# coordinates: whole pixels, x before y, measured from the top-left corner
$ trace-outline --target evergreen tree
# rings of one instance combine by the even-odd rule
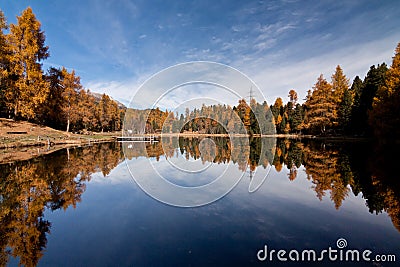
[[[353,102],[353,98],[350,90],[349,89],[345,89],[340,104],[339,102],[338,113],[338,122],[341,129],[341,130],[346,131],[349,129],[351,120],[351,114]]]
[[[388,138],[399,138],[400,134],[400,109],[399,105],[400,101],[400,42],[396,48],[392,64],[388,71],[387,71],[384,83],[378,88],[376,96],[374,97],[372,106],[373,108],[369,115],[370,126],[374,129],[374,133],[378,136]]]
[[[45,37],[44,33],[41,29],[41,25],[33,13],[30,7],[22,12],[21,16],[17,17],[18,23],[10,25],[10,32],[8,39],[11,51],[10,62],[10,74],[12,78],[12,84],[6,89],[5,96],[9,108],[14,111],[14,117],[21,116],[22,118],[33,119],[35,116],[35,112],[38,108],[46,99],[48,92],[48,85],[43,78],[42,66],[40,62],[49,56],[48,48],[45,44]]]
[[[294,109],[293,114],[291,120],[291,126],[292,132],[296,132],[300,130],[301,130],[301,125],[303,121],[304,117],[304,109],[302,105],[298,104],[296,104],[296,106]]]
[[[352,112],[352,126],[354,133],[362,135],[369,135],[371,132],[368,122],[368,114],[372,108],[372,103],[375,96],[377,92],[379,87],[384,84],[387,67],[385,63],[384,63],[375,67],[375,65],[371,66],[364,80],[360,96],[356,107],[355,105]]]
[[[336,104],[335,113],[337,113],[337,120],[333,123],[343,130],[349,124],[350,120],[350,115],[352,103],[353,102],[352,97],[349,91],[349,82],[348,78],[344,75],[343,71],[339,64],[336,68],[335,72],[332,76],[332,87],[335,104]]]
[[[351,111],[351,117],[349,125],[349,132],[353,133],[357,133],[358,129],[359,121],[360,113],[359,115],[360,109],[360,103],[361,95],[363,87],[363,81],[358,77],[360,76],[356,76],[353,81],[352,85],[350,89],[351,93],[353,96],[353,103]]]

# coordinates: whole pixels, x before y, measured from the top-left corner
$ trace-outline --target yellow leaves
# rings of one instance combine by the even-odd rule
[[[10,80],[10,85],[6,88],[5,97],[6,103],[9,109],[14,110],[14,116],[19,116],[30,119],[35,117],[38,108],[46,99],[49,90],[48,85],[43,79],[43,73],[41,67],[40,61],[48,57],[48,47],[44,46],[45,37],[44,33],[40,30],[41,25],[34,15],[31,8],[27,8],[18,18],[18,24],[11,24],[10,28],[10,32],[7,36],[7,42],[10,49],[9,64],[9,74],[17,78],[17,80]]]
[[[98,169],[106,174],[120,163],[121,157],[121,148],[113,142],[83,149],[72,149],[56,155],[40,157],[34,160],[20,162],[1,166],[2,176],[0,183],[1,193],[0,218],[0,233],[2,246],[0,250],[0,259],[7,261],[9,254],[19,258],[21,266],[35,266],[42,255],[47,242],[46,237],[50,230],[50,222],[45,220],[44,211],[46,207],[52,210],[65,209],[71,206],[75,207],[85,189],[85,182],[90,178],[90,174]]]
[[[280,125],[282,121],[282,116],[279,114],[275,122],[275,125]]]
[[[289,96],[289,101],[292,102],[293,106],[295,106],[297,102],[298,98],[297,92],[293,89],[292,88],[289,92],[288,98]]]
[[[332,76],[332,89],[334,92],[335,101],[338,103],[340,102],[343,97],[344,92],[349,89],[350,84],[349,83],[349,79],[344,75],[343,71],[340,66],[341,65],[337,65],[335,73]]]
[[[274,107],[278,109],[282,107],[283,107],[283,102],[282,98],[278,97],[275,102],[274,105]]]

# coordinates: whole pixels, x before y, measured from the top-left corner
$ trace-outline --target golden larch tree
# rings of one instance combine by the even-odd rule
[[[4,31],[8,28],[6,20],[3,12],[0,9],[0,108],[2,107],[3,103],[2,94],[2,90],[3,90],[7,87],[8,75],[8,71],[9,63],[8,65],[9,54],[9,50],[6,38]]]
[[[49,89],[47,83],[43,77],[42,66],[40,62],[49,56],[48,48],[45,44],[45,35],[41,28],[41,23],[37,20],[30,7],[29,7],[20,14],[22,15],[17,17],[18,23],[10,25],[10,32],[8,36],[8,40],[11,54],[9,58],[10,64],[11,85],[5,91],[5,96],[8,108],[14,112],[14,117],[20,116],[23,118],[31,119],[35,117],[35,112],[45,100]]]
[[[73,69],[70,73],[64,66],[61,71],[61,79],[60,83],[62,88],[62,93],[61,95],[63,100],[62,107],[63,118],[65,119],[66,123],[66,132],[69,132],[70,127],[71,123],[75,123],[79,120],[81,112],[76,112],[79,111],[78,106],[79,103],[78,98],[78,94],[82,88],[80,81],[80,77],[75,75],[75,71]]]
[[[305,128],[309,129],[311,132],[320,133],[325,133],[328,127],[333,126],[337,118],[335,101],[332,89],[332,85],[325,80],[322,74],[321,74],[313,88],[311,96],[307,97],[306,106],[305,124]]]

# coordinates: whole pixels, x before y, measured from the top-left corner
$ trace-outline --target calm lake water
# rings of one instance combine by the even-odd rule
[[[359,262],[359,266],[400,266],[400,180],[398,176],[399,157],[394,146],[380,147],[370,143],[333,143],[318,141],[277,140],[272,149],[261,150],[262,144],[271,144],[268,139],[255,138],[239,149],[237,144],[244,141],[225,138],[202,139],[168,138],[156,143],[105,143],[81,148],[65,149],[30,160],[0,165],[0,265],[55,266],[280,266],[330,265],[335,266],[354,266],[356,262],[344,261],[330,261],[327,254],[322,262],[293,262],[288,257],[290,250],[297,250],[301,254],[303,250],[315,250],[317,254],[330,247],[345,254],[347,250],[372,251],[371,260],[377,255],[395,255],[397,262]],[[151,193],[160,193],[161,198],[173,195],[162,195],[166,189],[156,183],[152,184],[155,173],[161,175],[165,182],[187,188],[206,186],[222,174],[231,179],[239,177],[237,185],[219,200],[203,206],[182,208],[161,203],[140,188],[149,186]],[[267,245],[267,252],[285,250],[288,261],[282,262],[273,254],[273,259],[259,260],[256,254]],[[181,203],[197,204],[198,196],[195,200],[183,194],[173,196]],[[341,238],[347,242],[346,247],[336,242]]]

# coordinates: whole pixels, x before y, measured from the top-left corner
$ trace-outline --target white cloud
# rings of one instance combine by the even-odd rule
[[[273,103],[277,97],[282,97],[285,101],[289,90],[293,88],[298,91],[299,99],[304,98],[308,89],[311,89],[320,74],[324,74],[324,77],[329,81],[337,65],[340,65],[351,82],[357,74],[362,80],[371,66],[384,62],[390,66],[394,48],[395,48],[400,36],[392,36],[385,39],[375,41],[361,45],[355,45],[332,51],[299,61],[292,60],[284,62],[280,65],[264,65],[252,66],[249,70],[250,77],[254,77],[254,80],[264,93],[269,103]]]
[[[298,61],[294,58],[275,65],[276,60],[269,60],[269,55],[256,59],[250,56],[246,60],[244,56],[234,61],[232,65],[252,79],[264,94],[269,104],[273,103],[277,97],[282,97],[285,101],[289,90],[293,88],[298,92],[300,100],[304,98],[308,89],[312,88],[321,72],[329,82],[337,64],[341,66],[347,76],[351,82],[357,74],[363,79],[371,65],[386,62],[389,66],[399,37],[394,35],[385,39],[375,41],[361,45],[356,45],[345,47]],[[96,81],[87,83],[87,87],[96,92],[105,93],[122,102],[128,104],[141,85],[160,69],[138,75],[139,78],[122,81]],[[187,90],[190,86],[172,92],[160,102],[162,108],[170,109],[189,99],[197,99],[207,97],[216,100],[220,99],[228,104],[236,104],[238,100],[233,97],[225,99],[220,91],[203,88],[197,90],[193,89]],[[190,67],[185,72],[173,73],[161,78],[155,83],[148,84],[149,87],[141,92],[139,107],[144,108],[151,107],[155,100],[155,96],[161,96],[163,91],[177,85],[177,81],[195,80],[190,73]],[[241,96],[247,97],[251,86],[229,76],[224,77],[224,73],[211,71],[205,67],[203,79],[209,81],[218,81],[234,88],[238,91]],[[194,56],[199,52],[196,48],[187,52]],[[196,74],[201,72],[196,65]]]

